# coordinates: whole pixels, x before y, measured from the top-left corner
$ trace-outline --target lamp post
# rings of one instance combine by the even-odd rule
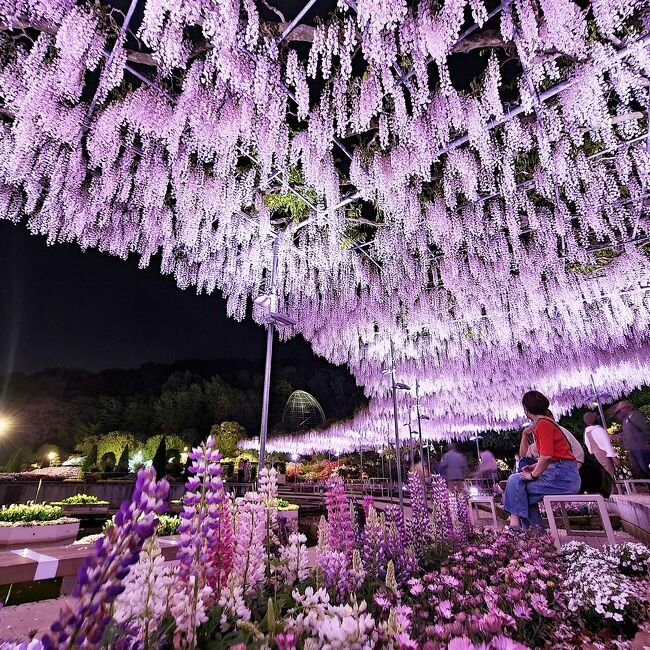
[[[607,430],[607,425],[599,394],[596,388],[595,381],[592,373],[590,376],[592,386],[594,393],[597,406],[601,420],[602,425],[605,430]]]
[[[483,438],[477,434],[472,438],[469,439],[474,440],[476,441],[477,457],[480,463],[481,458],[480,453],[480,451],[479,440]]]
[[[423,443],[421,421],[423,419],[429,419],[429,417],[420,413],[419,392],[419,382],[416,378],[415,396],[416,412],[418,425],[420,460],[422,478],[423,486],[425,482],[424,469]],[[430,451],[429,454],[429,473],[431,473],[430,464]]]
[[[258,305],[270,308],[267,324],[267,343],[264,376],[263,401],[260,432],[260,445],[258,469],[258,477],[265,464],[265,457],[268,426],[268,420],[271,367],[273,348],[274,327],[279,326],[296,326],[297,322],[285,314],[276,312],[277,298],[276,290],[278,259],[278,239],[276,235],[273,242],[273,252],[271,276],[270,282],[265,293],[253,300]]]
[[[390,342],[391,360],[391,367],[389,371],[391,375],[392,385],[392,392],[394,412],[394,425],[395,433],[396,455],[399,504],[402,515],[404,514],[403,491],[403,484],[401,462],[401,456],[399,432],[399,427],[397,409],[397,390],[410,390],[410,387],[405,384],[396,381],[395,374],[395,369],[394,346],[392,338]]]

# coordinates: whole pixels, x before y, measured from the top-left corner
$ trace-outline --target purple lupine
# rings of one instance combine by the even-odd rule
[[[460,541],[464,543],[467,541],[472,529],[469,514],[467,498],[465,494],[457,493],[450,493],[450,505],[454,510],[457,523],[457,528],[456,532]]]
[[[350,574],[351,564],[350,557],[345,552],[329,549],[319,557],[319,561],[325,580],[325,586],[335,602],[340,604],[345,601],[352,588],[353,581]]]
[[[409,542],[418,556],[421,555],[425,547],[432,537],[431,520],[421,477],[419,473],[415,471],[410,471],[408,477],[408,487],[410,496],[411,508],[411,516],[408,522],[407,527]]]
[[[180,514],[179,532],[181,537],[177,557],[179,561],[179,575],[186,580],[192,575],[196,576],[195,586],[198,590],[210,579],[218,568],[215,564],[216,559],[210,551],[218,542],[220,507],[224,499],[223,484],[220,478],[222,471],[220,464],[221,456],[218,450],[214,449],[215,439],[210,435],[205,443],[193,449],[188,455],[192,462],[188,469],[191,476],[185,484],[186,491],[183,500],[183,510]]]
[[[431,489],[433,508],[433,525],[434,535],[437,540],[444,540],[449,538],[453,530],[451,520],[451,516],[449,502],[449,492],[444,478],[438,474],[431,475]]]
[[[328,481],[328,487],[326,493],[326,500],[328,516],[328,544],[331,549],[344,552],[351,552],[354,547],[354,536],[343,481],[339,475],[333,475]]]
[[[157,516],[166,512],[169,483],[164,479],[156,483],[153,467],[138,471],[134,494],[131,501],[124,501],[115,517],[115,525],[108,528],[103,537],[97,540],[94,555],[86,560],[77,575],[78,581],[71,595],[77,599],[74,610],[69,604],[62,608],[59,617],[52,625],[49,632],[43,636],[42,643],[45,648],[97,647],[111,618],[110,613],[111,604],[124,589],[123,580],[128,574],[132,565],[138,562],[144,542],[155,532]]]
[[[401,509],[396,505],[390,505],[385,509],[386,525],[386,558],[393,561],[399,582],[404,582],[416,572],[417,568],[417,560],[414,552],[411,546],[407,546],[407,538]]]
[[[384,578],[386,574],[386,556],[385,541],[386,535],[384,518],[380,516],[374,507],[370,507],[366,521],[363,533],[362,554],[364,565],[367,575],[376,580],[380,580]]]

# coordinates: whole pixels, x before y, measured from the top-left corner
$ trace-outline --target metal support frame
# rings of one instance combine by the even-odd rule
[[[399,505],[403,515],[404,514],[403,491],[403,485],[401,461],[401,455],[398,418],[397,409],[397,388],[395,374],[396,370],[395,366],[394,345],[391,337],[390,343],[391,361],[391,369],[392,393],[394,412],[394,421],[395,435],[396,455],[397,473],[398,487]]]
[[[267,342],[265,363],[263,397],[260,433],[260,445],[258,466],[260,473],[265,465],[265,456],[268,427],[268,419],[270,388],[270,381],[275,323],[271,317],[267,325]],[[273,242],[273,255],[270,285],[268,288],[269,293],[274,293],[276,289],[278,258],[278,238],[276,237]]]
[[[112,63],[115,55],[116,50],[125,36],[129,26],[130,22],[139,0],[131,0],[130,4],[119,32],[115,43],[109,54],[104,58],[106,59],[104,68],[99,78],[98,86],[90,103],[86,116],[86,120],[88,121],[92,115],[99,97],[99,92],[102,82]]]
[[[421,418],[419,396],[419,381],[420,380],[416,379],[415,388],[415,397],[416,411],[418,426],[419,443],[420,461],[421,474],[423,485],[425,484],[424,462],[423,443],[421,422]],[[429,464],[429,474],[430,472],[430,462]]]

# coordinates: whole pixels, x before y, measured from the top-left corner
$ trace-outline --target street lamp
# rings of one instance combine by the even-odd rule
[[[7,416],[0,416],[0,434],[4,434],[5,433],[11,428],[12,420]]]

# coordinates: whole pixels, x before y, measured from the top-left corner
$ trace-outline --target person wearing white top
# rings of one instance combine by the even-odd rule
[[[616,467],[620,467],[620,460],[612,446],[609,434],[605,428],[598,423],[598,414],[594,412],[588,412],[583,416],[583,420],[586,426],[584,438],[586,446],[589,452],[593,454],[608,473],[613,477],[615,476]]]

